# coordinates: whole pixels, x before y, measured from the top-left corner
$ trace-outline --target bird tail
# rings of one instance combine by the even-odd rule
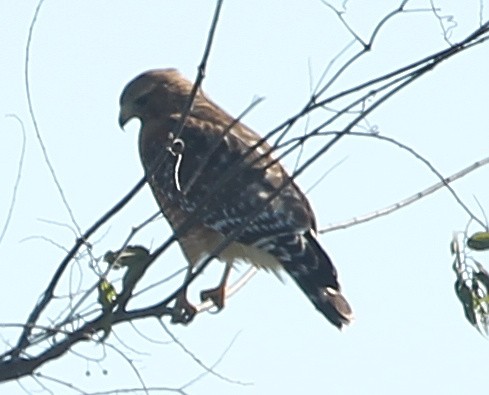
[[[337,279],[337,272],[329,257],[319,244],[316,238],[310,231],[302,235],[293,234],[277,236],[273,242],[269,239],[264,247],[268,252],[277,257],[287,273],[288,273],[314,305],[332,324],[341,329],[343,325],[349,324],[353,319],[352,309],[343,295]]]

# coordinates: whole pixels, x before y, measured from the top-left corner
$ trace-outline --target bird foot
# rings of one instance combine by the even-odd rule
[[[185,325],[192,321],[197,311],[193,305],[189,303],[185,295],[177,297],[171,318],[171,323],[176,324],[183,324]]]
[[[220,286],[219,287],[207,290],[202,291],[200,295],[201,301],[203,302],[210,299],[217,308],[217,311],[220,311],[224,306],[225,295],[224,294],[224,287]]]

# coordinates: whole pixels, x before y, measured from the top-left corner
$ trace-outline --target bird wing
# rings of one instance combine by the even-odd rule
[[[204,120],[191,116],[187,116],[180,135],[176,136],[180,115],[171,116],[162,128],[166,130],[168,138],[164,143],[168,153],[164,162],[156,171],[149,175],[153,188],[165,195],[170,202],[189,214],[197,214],[206,226],[225,235],[237,230],[241,232],[237,238],[240,242],[251,244],[266,237],[308,231],[315,228],[315,218],[308,201],[280,164],[270,154],[270,146],[264,142],[258,146],[259,136],[238,122],[230,128],[223,122]],[[154,146],[143,147],[142,157],[148,170],[161,156],[161,143]]]

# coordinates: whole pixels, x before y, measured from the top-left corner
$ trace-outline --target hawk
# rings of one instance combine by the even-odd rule
[[[147,181],[163,214],[177,235],[183,253],[189,264],[188,276],[197,263],[213,255],[226,264],[223,277],[217,288],[201,292],[201,299],[211,299],[219,310],[223,307],[226,281],[234,261],[246,261],[258,267],[275,272],[282,269],[290,275],[317,309],[334,325],[340,329],[353,319],[352,310],[341,292],[335,268],[316,238],[316,220],[308,200],[278,161],[273,158],[270,146],[257,134],[216,105],[199,89],[188,113],[182,121],[193,85],[175,69],[158,69],[142,73],[127,84],[120,97],[119,123],[122,128],[132,118],[140,119],[139,150]],[[173,322],[189,323],[195,313],[195,308],[187,301],[186,291],[182,291],[175,304]],[[234,236],[225,249],[216,254],[212,251],[229,236]],[[190,226],[179,232],[180,227],[190,219]]]

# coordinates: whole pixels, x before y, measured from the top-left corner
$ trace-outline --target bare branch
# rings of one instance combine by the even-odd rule
[[[79,234],[81,234],[81,230],[79,227],[55,172],[54,167],[49,158],[45,144],[40,133],[33,107],[30,86],[29,76],[30,54],[32,39],[35,26],[42,6],[45,0],[40,0],[37,6],[29,28],[29,32],[25,52],[25,86],[30,116],[35,130],[36,135],[44,157],[44,160],[48,168],[64,205],[71,219]]]
[[[193,353],[181,342],[176,337],[167,327],[161,319],[158,321],[165,332],[172,340],[176,344],[198,365],[208,373],[228,383],[246,386],[247,385],[251,385],[251,383],[246,383],[228,378],[216,372],[205,364]]]
[[[105,354],[107,346],[122,355],[136,373],[143,387],[135,389],[118,389],[116,393],[166,391],[184,394],[185,389],[205,374],[212,374],[232,384],[248,384],[226,378],[204,364],[181,343],[173,335],[163,323],[161,317],[173,315],[173,308],[169,307],[179,293],[193,282],[211,261],[244,231],[246,227],[283,190],[279,187],[262,206],[256,208],[243,222],[242,226],[229,234],[176,290],[166,292],[160,301],[136,309],[128,309],[129,302],[139,295],[179,274],[180,270],[136,293],[134,289],[151,264],[163,254],[171,244],[190,229],[208,210],[212,210],[218,202],[213,201],[212,196],[204,196],[196,210],[197,214],[182,223],[174,233],[151,253],[147,252],[147,260],[139,268],[132,268],[132,279],[128,275],[129,268],[112,284],[114,275],[110,263],[104,271],[102,259],[91,256],[89,240],[97,230],[123,208],[144,185],[146,178],[141,179],[130,192],[82,235],[58,182],[39,131],[31,102],[28,73],[30,47],[34,28],[43,0],[40,0],[32,21],[26,50],[25,79],[31,117],[47,164],[74,225],[77,239],[58,267],[40,299],[31,312],[16,345],[0,356],[0,382],[31,375],[36,368],[71,351],[74,344],[84,341],[97,342]],[[370,50],[385,24],[395,16],[407,12],[405,0],[377,24],[368,41],[364,41],[346,21],[342,12],[333,9],[344,25],[363,48],[345,62],[327,81],[326,78],[334,63],[350,46],[345,47],[326,67],[315,89],[302,109],[270,132],[248,150],[247,154],[216,181],[215,188],[219,188],[239,173],[244,160],[267,142],[276,139],[269,150],[256,159],[257,163],[270,153],[279,153],[270,166],[293,152],[298,153],[295,168],[290,178],[282,186],[282,189],[307,170],[345,136],[358,135],[373,137],[396,144],[421,160],[440,178],[441,182],[417,194],[365,218],[355,219],[349,223],[323,229],[322,233],[358,223],[395,211],[443,187],[447,187],[473,220],[479,221],[448,184],[489,162],[489,157],[445,179],[432,165],[413,150],[396,141],[384,136],[355,132],[360,123],[366,122],[366,117],[397,93],[451,57],[488,39],[489,22],[485,23],[462,41],[404,67],[327,97],[326,93],[348,68]],[[205,372],[178,389],[169,388],[146,387],[134,363],[118,349],[104,341],[114,326],[128,322],[134,327],[135,320],[155,317],[170,336]],[[178,128],[178,136],[205,75],[208,60],[223,0],[217,2],[205,49],[192,90]],[[299,120],[310,116],[315,110],[328,115],[309,130],[309,119],[303,135],[298,138],[291,138],[289,133]],[[48,305],[61,299],[67,305],[55,320],[48,319],[48,325],[38,325],[45,318]],[[301,164],[302,151],[311,138],[319,136],[330,138],[313,147],[316,151]],[[80,259],[88,259],[96,280],[87,285],[80,280],[83,273]],[[241,288],[257,271],[252,267],[245,275],[225,291],[228,297]],[[120,251],[126,249],[136,233],[155,218],[156,214],[131,230]],[[62,278],[68,278],[69,292],[61,297],[54,294]],[[222,137],[231,130],[258,101],[255,101],[225,129]],[[148,171],[147,176],[151,175],[167,160],[168,152],[164,150],[155,167]],[[38,375],[34,379],[51,380],[74,391],[85,392],[56,379]],[[99,283],[103,280],[111,292],[111,298],[100,292]],[[210,303],[203,303],[196,307],[199,313],[212,307]],[[202,172],[201,167],[195,173],[186,190]],[[124,347],[137,352],[117,338]],[[89,360],[88,355],[74,354]],[[96,394],[111,394],[115,390]],[[213,148],[207,154],[208,159],[213,152]],[[329,132],[333,127],[337,132]],[[42,345],[46,348],[39,352]],[[76,277],[78,284],[71,276]]]
[[[458,25],[455,20],[453,15],[446,15],[442,16],[440,13],[440,9],[435,6],[434,0],[430,0],[431,8],[433,13],[437,19],[443,32],[443,37],[447,44],[451,46],[452,44],[450,40],[451,35],[453,31]]]
[[[232,347],[240,333],[238,332],[231,341],[227,347],[213,365],[209,366],[212,371],[216,366],[218,366],[228,352]],[[206,371],[204,372],[188,382],[181,387],[180,387],[182,390],[189,387],[206,375],[210,372]],[[253,383],[247,383],[244,385],[253,385]]]
[[[407,206],[427,196],[444,187],[447,187],[452,193],[461,206],[469,213],[470,217],[485,227],[485,226],[465,205],[458,197],[450,186],[448,185],[456,180],[489,163],[489,156],[455,173],[448,177],[444,178],[433,168],[431,169],[443,180],[417,193],[398,202],[371,213],[355,217],[347,221],[330,225],[320,230],[319,233],[324,233],[346,228],[373,220],[391,213]],[[419,158],[431,168],[432,166],[423,158]]]
[[[13,211],[15,204],[18,189],[20,182],[24,160],[26,145],[26,134],[23,122],[17,115],[13,114],[9,114],[8,117],[12,117],[18,121],[21,127],[23,140],[22,139],[22,144],[17,173],[16,179],[13,188],[11,201],[6,218],[2,231],[0,233],[0,244],[1,244],[8,228],[8,226],[12,217]]]

